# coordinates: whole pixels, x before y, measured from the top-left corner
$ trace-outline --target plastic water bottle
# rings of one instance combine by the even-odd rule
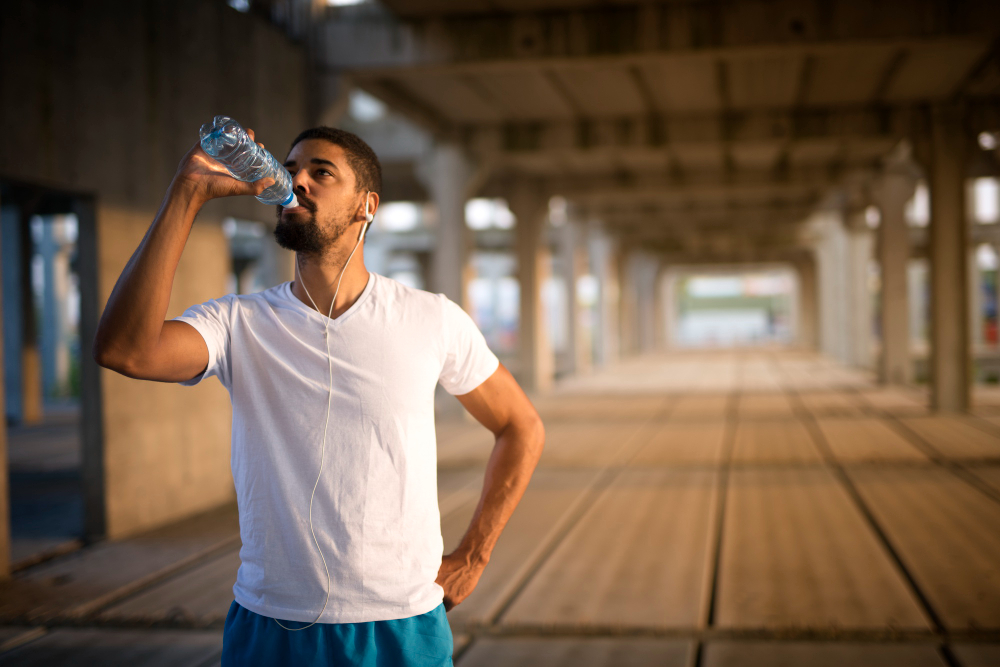
[[[272,205],[280,205],[287,208],[298,206],[298,202],[294,194],[291,175],[269,152],[256,144],[239,123],[230,117],[219,115],[214,118],[212,122],[202,125],[199,132],[201,146],[206,153],[221,163],[234,178],[246,182],[254,182],[263,178],[273,178],[276,182],[256,197],[261,203]]]

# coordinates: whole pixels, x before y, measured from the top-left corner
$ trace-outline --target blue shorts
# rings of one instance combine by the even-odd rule
[[[226,618],[223,637],[222,667],[350,666],[377,667],[452,667],[453,638],[443,604],[424,614],[403,619],[357,623],[330,624],[318,623],[302,631],[289,631],[282,628],[273,619],[249,611],[233,600]],[[288,627],[301,627],[308,624],[282,621]]]

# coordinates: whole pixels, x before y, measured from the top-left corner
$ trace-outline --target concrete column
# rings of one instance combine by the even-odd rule
[[[22,424],[39,424],[43,417],[43,404],[41,374],[41,363],[34,309],[34,299],[31,280],[31,263],[33,252],[33,243],[30,231],[31,215],[22,208],[20,230],[21,306],[21,321],[22,335],[21,362]]]
[[[661,288],[663,315],[662,321],[663,333],[663,350],[670,350],[675,346],[677,322],[677,274],[675,270],[667,269],[661,277]]]
[[[818,350],[818,302],[815,259],[810,257],[796,264],[799,286],[799,301],[798,344],[805,349],[813,351]]]
[[[590,260],[584,227],[579,223],[574,223],[574,249],[573,260],[575,276],[570,295],[572,305],[571,310],[574,319],[572,323],[575,334],[575,367],[577,373],[590,373],[594,363],[591,307],[579,290],[580,278],[590,274]]]
[[[23,419],[22,402],[23,398],[21,376],[22,334],[24,328],[20,325],[21,311],[21,289],[20,284],[22,279],[20,241],[22,232],[19,208],[9,204],[0,209],[0,221],[3,244],[2,266],[3,296],[3,317],[7,324],[7,328],[3,330],[4,384],[6,418],[13,423],[20,423]]]
[[[968,232],[965,211],[966,138],[958,109],[951,106],[936,107],[932,113],[929,177],[931,215],[929,249],[931,264],[931,405],[934,410],[949,412],[964,412],[969,406],[969,370],[970,364],[968,322]]]
[[[850,363],[849,334],[850,336],[847,281],[849,263],[847,237],[840,211],[824,211],[814,215],[812,226],[820,238],[817,248],[817,265],[819,320],[819,338],[820,348],[823,353],[844,363]]]
[[[515,236],[520,292],[520,313],[518,343],[519,349],[519,380],[526,390],[544,391],[551,388],[554,374],[554,358],[546,327],[544,305],[541,294],[542,287],[549,276],[551,259],[547,241],[544,234],[548,203],[543,191],[534,184],[522,181],[516,184],[508,200],[510,208],[516,219]]]
[[[9,496],[9,480],[6,419],[0,426],[0,581],[8,579],[10,575],[11,553],[10,555],[11,540]],[[0,312],[0,347],[4,347],[1,343],[8,333],[4,325],[3,318],[5,307]],[[0,383],[0,405],[6,405],[5,396],[5,383]],[[0,377],[5,377],[4,370],[5,355],[0,355]],[[0,273],[0,295],[3,295],[3,275]],[[0,246],[0,256],[4,256],[2,246]],[[0,233],[0,240],[5,236]]]
[[[647,353],[657,349],[657,310],[656,305],[657,279],[659,272],[659,262],[658,258],[648,253],[642,253],[639,258],[636,279],[637,330],[638,338],[638,348],[641,353]]]
[[[619,269],[620,296],[619,301],[619,318],[621,354],[625,356],[633,355],[639,352],[638,311],[638,287],[637,280],[639,257],[638,253],[630,251],[622,253],[622,260]]]
[[[977,249],[975,245],[971,245],[968,249],[967,254],[968,288],[969,325],[971,352],[974,358],[977,349],[983,344],[984,340],[983,332],[985,319],[983,308],[984,304],[981,281],[981,274],[977,259]]]
[[[592,231],[590,242],[590,252],[595,274],[599,284],[599,292],[597,310],[596,335],[597,339],[595,365],[606,366],[615,363],[620,355],[619,326],[618,322],[620,293],[618,265],[618,253],[617,242],[596,226]]]
[[[470,238],[465,221],[465,204],[469,194],[467,190],[472,178],[472,170],[469,162],[460,148],[453,145],[441,145],[435,147],[431,153],[419,166],[418,172],[421,179],[431,193],[438,210],[438,221],[431,273],[430,290],[443,294],[460,305],[465,306],[465,288]]]
[[[849,349],[850,363],[856,367],[869,368],[872,364],[872,327],[873,321],[872,302],[869,286],[869,267],[872,257],[874,242],[872,233],[866,226],[863,218],[852,218],[848,233],[848,253],[850,266],[848,280],[849,318]]]
[[[899,171],[889,171],[883,175],[878,191],[881,219],[878,231],[878,255],[881,283],[880,310],[881,352],[878,365],[878,379],[882,384],[903,385],[913,382],[913,364],[910,352],[911,348],[907,281],[910,246],[908,229],[904,214],[906,203],[913,193],[915,183],[910,175]]]
[[[559,230],[559,255],[566,285],[567,308],[566,317],[566,350],[563,368],[567,374],[574,375],[580,370],[581,362],[579,351],[582,332],[580,307],[576,292],[576,287],[579,277],[586,273],[585,259],[580,252],[580,239],[581,231],[577,222],[568,219]]]

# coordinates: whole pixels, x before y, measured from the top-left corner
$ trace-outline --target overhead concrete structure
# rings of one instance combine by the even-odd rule
[[[526,0],[491,2],[384,0],[385,9],[372,5],[332,11],[316,28],[316,55],[326,69],[379,98],[440,141],[452,142],[483,172],[480,194],[510,196],[510,183],[528,177],[544,194],[562,196],[599,223],[610,241],[623,248],[640,247],[666,263],[784,263],[797,265],[801,281],[801,339],[808,347],[817,336],[823,350],[855,365],[874,366],[868,273],[871,233],[847,220],[861,210],[845,211],[825,227],[825,245],[815,246],[806,222],[827,203],[859,188],[883,208],[877,259],[882,271],[879,374],[884,382],[907,383],[914,378],[906,322],[906,264],[911,242],[902,216],[907,194],[895,175],[917,165],[885,162],[903,142],[930,143],[932,132],[951,132],[949,141],[937,140],[936,150],[1000,126],[1000,6],[993,2],[931,0],[878,2],[835,1],[627,2],[609,5],[583,1]],[[935,346],[932,380],[941,409],[961,409],[969,373],[953,371],[963,353],[952,340],[969,333],[938,322]],[[951,323],[957,290],[965,290],[965,262],[951,259],[969,239],[950,236],[935,222],[932,243],[952,244],[929,252],[935,270],[935,323],[946,312]],[[956,154],[946,166],[923,165],[933,181],[958,197],[964,158]],[[640,305],[624,292],[614,314],[628,328],[634,311],[655,310],[648,295]],[[951,126],[928,122],[928,108],[948,104]],[[955,203],[937,203],[934,215],[956,221]],[[598,360],[614,359],[621,349],[598,343]],[[817,303],[811,303],[813,288],[803,260],[816,267]],[[629,328],[620,343],[635,349],[635,334]],[[625,261],[598,250],[601,261]],[[602,323],[599,339],[612,339]]]

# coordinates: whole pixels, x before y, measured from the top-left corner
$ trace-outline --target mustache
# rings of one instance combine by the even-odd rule
[[[296,198],[299,204],[312,212],[316,212],[316,204],[305,196],[300,194],[296,194]]]

